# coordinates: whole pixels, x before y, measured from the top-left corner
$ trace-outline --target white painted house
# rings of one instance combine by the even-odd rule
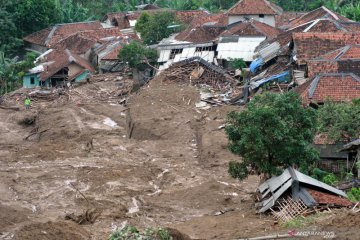
[[[275,27],[276,25],[276,18],[275,20],[276,15],[281,15],[283,11],[282,8],[269,1],[265,0],[241,0],[226,12],[229,17],[228,25],[232,24],[236,22],[253,19],[258,21],[269,25]]]
[[[278,29],[263,23],[253,20],[249,21],[235,23],[228,26],[227,30],[220,35],[217,47],[217,59],[227,60],[230,58],[241,58],[247,62],[251,62],[254,60],[255,50],[258,45],[266,39],[270,39],[275,37],[282,32]]]

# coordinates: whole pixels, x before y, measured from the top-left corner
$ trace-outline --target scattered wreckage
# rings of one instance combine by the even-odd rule
[[[279,176],[270,178],[258,187],[258,191],[260,194],[259,201],[256,205],[259,213],[264,213],[270,210],[276,219],[281,222],[286,222],[298,216],[304,216],[323,210],[328,210],[333,207],[335,208],[342,207],[349,207],[353,205],[351,201],[347,199],[347,195],[343,191],[308,176],[298,171],[291,167],[289,167]]]

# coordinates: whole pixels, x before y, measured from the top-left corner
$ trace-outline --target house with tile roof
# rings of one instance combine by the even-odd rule
[[[276,25],[276,16],[281,15],[283,11],[282,8],[276,5],[270,1],[264,0],[241,0],[238,2],[225,13],[228,15],[228,25],[236,22],[254,19],[258,21],[269,25],[275,27]]]
[[[94,30],[99,30],[104,29],[99,21],[91,21],[89,22],[84,22],[61,24],[57,24],[53,26],[31,34],[27,36],[23,39],[27,50],[32,51],[39,53],[43,53],[50,49],[59,42],[72,35],[81,31]]]
[[[360,45],[348,45],[327,53],[317,58],[307,61],[307,70],[309,78],[313,78],[320,73],[335,73],[339,72],[344,73],[353,73],[360,76]]]
[[[316,32],[305,32],[301,33],[293,33],[293,49],[294,58],[298,65],[306,65],[308,61],[329,52],[345,46],[351,44],[360,44],[360,36],[359,32],[326,32],[322,33]]]
[[[37,60],[38,60],[37,66],[32,69],[24,76],[23,83],[23,88],[50,87],[65,86],[69,83],[74,82],[79,82],[87,80],[91,74],[95,73],[95,69],[93,67],[89,62],[70,50],[53,50],[51,49],[46,52],[40,56]]]
[[[321,104],[328,100],[331,100],[337,102],[351,102],[353,99],[360,98],[360,77],[352,73],[321,73],[311,80],[302,85],[295,90],[302,97],[303,103],[307,105],[311,103],[316,104]]]

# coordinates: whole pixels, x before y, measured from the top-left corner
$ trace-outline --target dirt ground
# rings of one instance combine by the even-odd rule
[[[241,182],[231,178],[227,172],[228,162],[239,158],[227,151],[227,140],[223,129],[218,128],[225,123],[226,114],[233,110],[242,110],[237,106],[220,106],[205,110],[196,109],[195,105],[199,100],[199,89],[185,84],[164,83],[160,77],[130,96],[126,106],[118,104],[124,98],[119,94],[123,85],[117,76],[107,76],[104,81],[87,84],[71,90],[68,94],[52,101],[34,100],[31,110],[25,111],[20,101],[15,101],[16,97],[9,98],[9,104],[20,106],[20,111],[0,109],[0,239],[107,239],[113,230],[127,223],[142,228],[160,226],[173,228],[195,239],[232,239],[281,233],[287,233],[288,229],[275,225],[272,216],[256,215],[252,195],[258,185],[259,178],[253,175]],[[339,239],[356,239],[359,223],[359,215],[350,217],[343,212],[333,212],[317,224],[306,229],[336,231]],[[35,122],[24,121],[24,117],[35,118]]]

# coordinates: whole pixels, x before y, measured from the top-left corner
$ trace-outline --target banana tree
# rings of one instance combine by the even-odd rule
[[[15,67],[17,62],[17,58],[10,59],[5,57],[5,56],[4,52],[0,52],[0,94],[2,94],[7,93],[10,89],[10,91],[14,89],[14,84],[17,79],[17,76],[15,72]]]

